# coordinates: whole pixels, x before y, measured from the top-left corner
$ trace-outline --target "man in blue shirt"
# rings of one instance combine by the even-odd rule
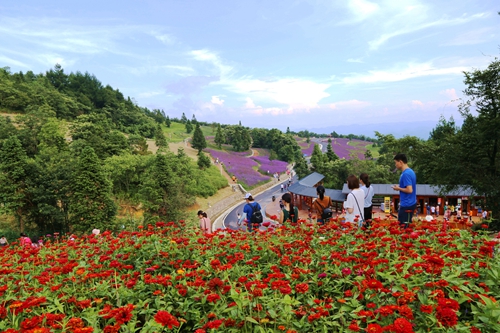
[[[416,175],[412,169],[407,165],[407,158],[405,154],[399,153],[394,158],[396,168],[402,171],[399,182],[399,185],[392,186],[393,189],[400,192],[400,206],[398,214],[398,220],[403,227],[407,228],[409,223],[411,223],[414,211],[417,203],[416,194]]]

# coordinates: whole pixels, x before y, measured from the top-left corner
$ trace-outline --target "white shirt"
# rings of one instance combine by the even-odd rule
[[[359,218],[359,222],[363,217],[363,209],[364,195],[364,191],[359,188],[351,191],[347,196],[347,200],[343,203],[343,207],[346,209],[346,214],[345,216],[346,222],[354,223],[354,220],[358,214]],[[353,208],[353,212],[349,213],[347,210],[349,208]]]
[[[364,206],[365,208],[373,206],[372,205],[372,199],[374,195],[374,191],[373,186],[368,187],[368,188],[364,185],[363,184],[360,188],[363,190],[364,194]]]

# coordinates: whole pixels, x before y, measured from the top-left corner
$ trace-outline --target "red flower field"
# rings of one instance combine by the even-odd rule
[[[130,232],[83,236],[70,241],[48,238],[41,249],[23,248],[15,244],[0,249],[0,332],[323,332],[500,332],[499,282],[500,267],[493,241],[488,236],[465,231],[448,231],[433,223],[402,231],[396,223],[380,227],[375,223],[370,231],[331,224],[321,227],[303,222],[257,233],[231,232],[202,235],[193,227],[161,222]]]

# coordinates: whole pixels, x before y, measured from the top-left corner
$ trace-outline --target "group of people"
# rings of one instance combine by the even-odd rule
[[[362,226],[369,227],[372,217],[373,204],[372,200],[375,194],[367,173],[362,173],[359,178],[351,174],[347,179],[347,186],[350,190],[343,204],[344,212],[344,220],[348,223],[356,223],[360,227]],[[398,184],[391,187],[400,193],[400,202],[398,216],[398,220],[402,227],[406,228],[411,223],[414,212],[417,206],[416,191],[416,174],[408,165],[406,154],[399,153],[394,158],[396,168],[402,172]],[[250,193],[246,193],[245,198],[246,204],[243,209],[243,217],[238,213],[238,225],[245,221],[247,231],[253,231],[263,220],[262,208],[259,203],[255,201],[253,197]],[[312,203],[311,211],[317,213],[317,222],[323,224],[329,220],[332,216],[332,201],[330,197],[325,194],[325,187],[321,185],[316,187],[317,197]],[[280,205],[279,223],[283,224],[289,222],[296,223],[299,218],[299,212],[298,207],[293,204],[293,197],[288,191],[281,196]],[[206,213],[200,210],[197,215],[200,221],[200,228],[207,233],[212,233],[212,228],[211,223]],[[282,192],[285,189],[281,187]]]

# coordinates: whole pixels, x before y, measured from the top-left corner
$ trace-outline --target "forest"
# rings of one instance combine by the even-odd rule
[[[445,191],[464,186],[485,197],[484,205],[498,218],[500,198],[500,160],[498,156],[500,135],[500,61],[496,58],[487,68],[464,73],[464,98],[458,107],[464,122],[459,127],[454,120],[441,118],[426,140],[410,136],[400,138],[375,132],[376,139],[364,138],[379,145],[379,156],[348,160],[338,158],[328,145],[326,154],[314,149],[308,166],[292,131],[284,133],[276,129],[249,128],[242,125],[210,124],[197,121],[194,115],[190,121],[183,113],[181,118],[167,115],[161,110],[151,110],[137,105],[130,97],[126,97],[117,89],[102,84],[95,76],[88,73],[67,73],[58,65],[44,73],[11,73],[10,68],[0,68],[0,206],[0,213],[14,217],[17,230],[36,230],[40,233],[89,231],[94,228],[116,230],[124,225],[124,220],[117,217],[119,202],[135,205],[144,211],[145,220],[179,220],[198,195],[207,198],[228,184],[203,151],[208,146],[201,128],[212,127],[215,148],[229,145],[234,152],[247,151],[250,147],[270,149],[270,159],[277,159],[294,164],[300,178],[315,170],[325,175],[325,186],[339,189],[349,174],[369,173],[373,183],[395,183],[398,178],[392,158],[396,152],[405,152],[420,184],[433,184]],[[164,132],[174,122],[183,124],[187,135],[193,135],[192,144],[199,152],[197,162],[186,155],[183,149],[171,153]],[[155,155],[148,148],[147,139],[154,139],[159,149]],[[312,133],[297,133],[308,138]]]

